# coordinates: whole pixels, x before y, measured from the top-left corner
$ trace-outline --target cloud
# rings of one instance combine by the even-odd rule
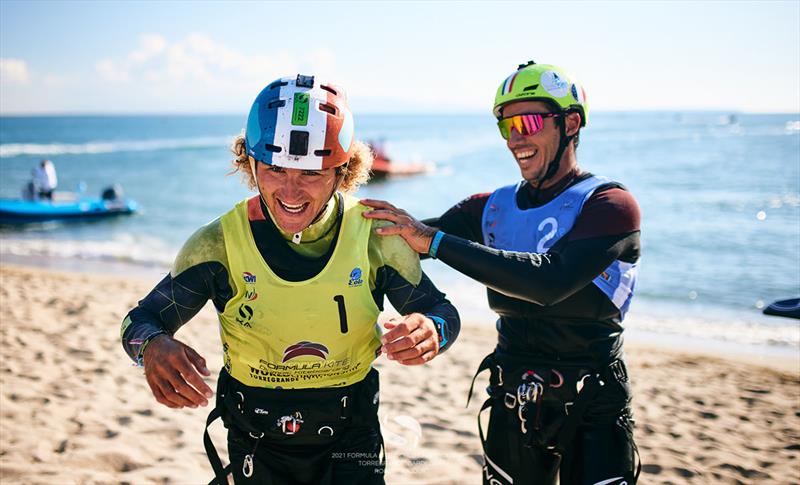
[[[257,93],[268,83],[281,76],[307,73],[346,85],[346,81],[336,75],[336,53],[328,48],[293,50],[293,45],[275,46],[267,49],[250,50],[251,45],[229,44],[202,33],[194,33],[174,38],[156,33],[148,33],[139,36],[135,44],[106,58],[96,60],[93,65],[95,85],[91,93],[93,102],[113,99],[114,106],[118,111],[213,112],[226,112],[246,110]],[[117,95],[124,90],[125,97]]]
[[[23,60],[11,58],[0,58],[0,79],[4,83],[22,85],[28,84],[30,78],[26,62]]]
[[[129,80],[128,69],[125,68],[111,60],[107,59],[96,62],[95,71],[105,80],[111,82],[124,82]]]
[[[115,59],[102,59],[95,64],[95,70],[105,81],[113,83],[134,83],[143,82],[157,88],[189,84],[195,87],[239,87],[253,83],[261,85],[283,73],[297,71],[298,60],[287,51],[276,51],[268,55],[248,55],[202,34],[195,33],[173,42],[167,41],[163,36],[156,34],[145,34],[140,36],[138,45],[134,50]],[[332,54],[314,53],[313,58],[325,59],[326,67],[333,64]]]
[[[129,61],[134,64],[141,64],[158,55],[164,51],[167,46],[167,42],[162,35],[155,34],[145,34],[140,37],[140,47],[128,54]]]

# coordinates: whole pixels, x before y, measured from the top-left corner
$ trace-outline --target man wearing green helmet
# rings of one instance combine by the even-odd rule
[[[576,153],[580,130],[587,125],[589,111],[584,91],[574,78],[557,66],[528,62],[506,78],[497,90],[493,109],[501,135],[520,169],[523,181],[463,200],[440,217],[421,222],[385,201],[362,200],[376,209],[363,217],[391,220],[397,225],[379,230],[384,235],[400,234],[418,253],[436,258],[487,287],[489,305],[498,315],[498,345],[482,362],[477,371],[491,370],[489,396],[480,410],[491,408],[487,433],[478,424],[485,457],[483,479],[486,484],[633,484],[638,478],[631,409],[631,390],[623,355],[622,322],[634,294],[640,253],[640,212],[635,199],[621,184],[580,170]]]

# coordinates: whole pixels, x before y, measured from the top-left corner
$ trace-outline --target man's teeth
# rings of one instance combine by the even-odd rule
[[[291,213],[297,213],[302,212],[306,205],[305,203],[303,204],[294,205],[288,204],[282,201],[279,201],[279,202],[284,210]]]
[[[536,154],[536,150],[532,150],[528,151],[524,151],[516,152],[517,159],[524,159],[532,157]]]

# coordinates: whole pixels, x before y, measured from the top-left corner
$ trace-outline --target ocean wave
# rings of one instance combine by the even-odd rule
[[[0,144],[0,158],[7,158],[19,156],[54,156],[68,154],[91,154],[140,151],[174,150],[192,148],[203,148],[226,147],[234,136],[228,137],[208,137],[137,140],[103,141],[95,141],[77,144],[57,143],[10,143]]]
[[[701,317],[690,315],[682,315],[674,313],[668,316],[643,313],[632,313],[625,322],[625,326],[632,330],[640,330],[656,334],[669,334],[691,339],[702,339],[746,345],[760,345],[795,349],[800,348],[800,329],[791,321],[767,322],[768,317],[757,314],[747,316],[741,315],[737,318],[724,319],[709,315]]]
[[[19,258],[41,259],[54,258],[87,261],[127,263],[146,266],[170,267],[176,253],[176,249],[167,247],[161,240],[147,237],[133,237],[129,235],[120,235],[113,240],[99,241],[77,240],[59,240],[0,238],[0,256],[11,256]]]

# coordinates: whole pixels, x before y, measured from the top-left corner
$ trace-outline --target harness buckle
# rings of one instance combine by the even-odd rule
[[[519,417],[520,423],[520,428],[523,435],[527,434],[526,419],[523,415],[523,411],[524,405],[519,405],[517,409],[518,419]]]
[[[585,384],[585,379],[589,378],[590,374],[586,374],[577,381],[576,386],[576,391],[579,395],[582,390]]]
[[[340,419],[343,420],[347,419],[347,410],[348,396],[346,395],[340,399],[340,401],[342,405],[341,410]],[[333,434],[331,431],[331,435]]]
[[[608,366],[610,370],[612,375],[618,382],[623,383],[628,381],[628,375],[623,360],[617,359]]]
[[[529,402],[536,403],[543,392],[544,388],[542,384],[538,382],[522,382],[517,389],[517,401],[522,405]]]
[[[526,418],[522,415],[528,404],[538,404],[539,398],[543,395],[544,386],[539,382],[526,382],[524,381],[518,386],[517,391],[516,400],[518,405],[517,410],[518,417],[520,421],[520,428],[523,434],[527,434]]]
[[[301,425],[304,421],[300,412],[296,412],[292,415],[288,415],[284,416],[278,419],[277,425],[281,430],[283,434],[288,435],[292,435],[296,433],[300,430]]]
[[[249,454],[245,456],[242,470],[243,474],[246,478],[250,478],[253,473],[253,454]]]
[[[551,383],[550,382],[549,387],[554,388],[554,389],[559,388],[563,385],[565,381],[563,375],[557,369],[553,368],[552,370],[551,368],[551,382],[552,380],[552,375],[554,375],[558,378],[558,382],[555,384]]]
[[[507,392],[505,393],[504,402],[505,406],[509,409],[513,409],[516,405],[517,403],[517,399],[515,395],[511,393]]]
[[[591,374],[586,374],[577,381],[576,386],[576,390],[579,395],[585,386],[585,382],[587,378],[593,375]],[[605,382],[601,379],[598,373],[595,377],[599,386],[604,386]]]
[[[258,437],[251,432],[248,432],[249,436],[256,440],[256,442],[251,453],[245,456],[242,467],[242,473],[246,478],[250,478],[253,474],[254,466],[253,458],[260,442],[261,438],[263,438],[265,433],[261,431]]]

